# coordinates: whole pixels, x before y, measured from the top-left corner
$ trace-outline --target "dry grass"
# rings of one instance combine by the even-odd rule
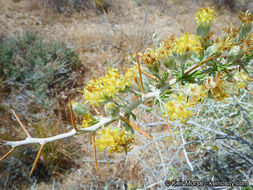
[[[0,0],[0,31],[6,35],[21,35],[26,31],[34,31],[44,38],[54,40],[62,40],[75,48],[80,53],[80,61],[88,69],[78,80],[79,85],[85,85],[85,82],[93,77],[97,77],[105,73],[107,67],[106,60],[113,61],[122,60],[119,67],[127,67],[124,62],[125,56],[133,52],[144,50],[152,44],[151,35],[156,32],[162,40],[173,33],[177,36],[185,31],[194,32],[196,25],[193,20],[197,7],[216,6],[215,2],[211,0],[207,1],[174,1],[176,0],[160,1],[149,0],[141,2],[138,6],[135,0],[123,1],[113,1],[111,9],[105,14],[99,14],[93,10],[87,10],[79,12],[75,12],[59,14],[54,9],[39,6],[40,0],[31,2],[27,0],[13,1]],[[80,168],[70,174],[59,184],[55,186],[60,189],[65,189],[82,188],[85,184],[87,188],[92,183],[100,188],[106,185],[111,188],[117,187],[117,184],[128,183],[139,184],[143,185],[143,180],[145,172],[141,163],[136,157],[142,158],[145,157],[148,163],[153,161],[152,159],[148,160],[150,154],[155,146],[154,144],[147,150],[137,152],[134,156],[124,157],[124,155],[116,155],[110,156],[102,153],[98,153],[99,163],[99,175],[95,176],[95,166],[92,160],[93,156],[92,148],[89,135],[84,135],[69,141],[59,142],[59,147],[63,144],[67,142],[75,148],[68,148],[68,152],[62,153],[65,155],[70,155],[71,159],[75,159]],[[220,34],[222,26],[227,25],[227,19],[236,25],[237,21],[235,13],[231,12],[229,6],[225,4],[219,7],[217,23],[214,23],[214,30]],[[61,121],[70,121],[66,104],[67,100],[63,98],[59,100],[59,105],[62,109],[57,115],[56,122],[60,127],[54,133],[62,132],[65,123]],[[77,100],[82,100],[81,95],[77,91],[80,89],[70,89],[65,93]],[[36,189],[50,189],[53,184],[46,184],[40,183]],[[165,127],[163,126],[158,129],[154,129],[156,133],[164,131],[169,134]],[[148,123],[150,116],[146,115],[142,123]],[[7,123],[1,122],[1,127]],[[143,141],[136,144],[141,145]],[[75,155],[79,155],[78,160]]]

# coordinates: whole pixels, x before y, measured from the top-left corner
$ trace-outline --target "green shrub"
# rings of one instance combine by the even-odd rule
[[[78,57],[73,50],[69,48],[61,42],[48,42],[44,41],[33,33],[28,33],[22,37],[4,39],[0,41],[0,81],[2,81],[0,88],[10,85],[27,89],[33,91],[35,96],[35,102],[40,105],[47,107],[49,102],[50,95],[57,93],[63,90],[64,87],[72,82],[75,77],[73,74],[73,67],[78,64]]]

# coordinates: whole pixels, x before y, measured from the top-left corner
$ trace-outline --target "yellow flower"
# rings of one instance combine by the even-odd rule
[[[190,34],[187,32],[185,32],[185,34],[180,36],[180,37],[176,39],[174,44],[174,48],[173,48],[175,52],[181,54],[185,52],[191,51],[200,52],[198,51],[202,50],[201,44],[200,37],[195,35]]]
[[[204,100],[207,96],[207,90],[204,85],[193,84],[189,84],[186,88],[186,93],[189,97],[189,98],[188,102],[193,104],[194,105],[200,102],[203,102]]]
[[[126,152],[126,153],[130,151],[132,147],[131,146],[134,142],[134,138],[132,133],[126,131],[125,128],[114,127],[114,128],[110,127],[104,128],[104,127],[100,130],[98,132],[99,137],[96,138],[96,140],[95,144],[99,151],[107,150],[108,153],[119,153]]]
[[[198,25],[204,24],[209,25],[210,23],[210,21],[212,21],[216,19],[216,14],[213,8],[207,7],[209,8],[200,8],[196,14],[195,15],[195,19],[193,20],[196,20]]]
[[[158,48],[147,48],[144,53],[139,53],[140,58],[143,62],[145,64],[151,65],[157,61],[163,59],[165,57],[169,56],[173,47],[175,39],[174,35],[171,35],[168,39],[164,40],[160,43]]]
[[[92,120],[90,113],[86,114],[83,118],[82,125],[83,128],[85,128],[89,127],[90,123]]]
[[[211,77],[209,77],[205,84],[205,86],[209,91],[213,97],[216,101],[223,101],[221,102],[226,103],[225,98],[229,97],[229,96],[226,92],[224,84],[224,79],[222,75],[223,74],[218,74],[215,78]]]
[[[253,21],[253,16],[248,9],[245,13],[242,13],[238,15],[239,18],[242,24],[243,25],[247,25],[248,23],[252,23]]]
[[[249,81],[249,76],[245,74],[241,71],[239,72],[237,72],[234,76],[235,81],[236,83],[236,87],[239,88],[243,88],[247,86]]]
[[[225,35],[223,37],[219,36],[215,41],[214,46],[215,44],[219,51],[221,51],[228,50],[237,45],[236,44],[237,37],[239,33],[239,28],[228,28],[224,27],[223,29],[225,33]]]
[[[176,119],[181,119],[179,120],[183,123],[187,122],[190,117],[194,115],[194,114],[191,109],[192,104],[188,102],[187,103],[187,99],[180,91],[179,95],[173,95],[171,96],[175,99],[165,103],[164,106],[165,108],[167,113],[164,115],[162,116],[167,117],[171,117],[169,118],[173,121]]]
[[[119,70],[115,68],[114,69],[110,68],[109,69],[104,77],[99,77],[98,79],[94,79],[90,81],[88,81],[86,86],[83,91],[84,95],[84,99],[92,105],[94,104],[99,105],[99,103],[106,101],[106,97],[114,97],[116,93],[117,93],[124,90],[127,86],[131,86],[133,82],[133,80],[137,73],[137,66],[135,66],[127,70],[125,75],[121,75]]]

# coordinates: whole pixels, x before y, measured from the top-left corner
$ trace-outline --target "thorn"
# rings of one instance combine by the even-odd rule
[[[184,73],[184,75],[187,75],[193,71],[197,68],[199,67],[210,60],[216,56],[217,55],[214,55],[210,57],[203,61],[199,64],[195,66],[189,70]]]
[[[78,130],[74,121],[74,116],[71,102],[71,100],[69,97],[69,105],[70,109],[71,117],[72,124],[75,130],[78,131]]]
[[[9,155],[13,152],[14,148],[14,147],[6,153],[0,160],[0,162],[3,160]]]
[[[173,135],[171,129],[169,122],[167,117],[165,117],[165,119],[167,123],[169,131],[170,132],[172,141],[174,141]]]
[[[35,160],[29,175],[30,178],[32,174],[38,161],[44,146],[44,144],[42,144],[38,152]]]
[[[140,82],[143,95],[144,94],[145,94],[144,88],[143,85],[141,71],[139,57],[138,53],[136,52],[137,61],[138,65],[139,74]]]
[[[96,172],[98,176],[98,168],[97,157],[96,152],[95,139],[95,135],[93,132],[92,137],[93,148],[94,154],[94,159],[96,167]]]
[[[131,126],[138,131],[143,134],[143,135],[151,140],[152,140],[152,139],[148,134],[144,132],[139,128],[128,120],[128,119],[123,116],[121,116],[122,119]]]
[[[141,71],[142,73],[148,77],[153,78],[151,79],[161,81],[159,79],[148,73],[142,70]]]
[[[31,137],[27,130],[25,128],[23,124],[22,123],[13,109],[10,110],[13,112],[13,113],[15,117],[18,121],[21,127],[25,133],[26,133],[27,137]]]
[[[99,112],[93,104],[92,106],[96,113],[100,118],[102,118],[101,114]]]
[[[253,92],[246,87],[245,88],[252,96],[253,94]]]

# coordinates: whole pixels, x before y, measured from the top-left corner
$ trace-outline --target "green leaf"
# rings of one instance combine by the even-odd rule
[[[169,75],[168,71],[166,70],[164,70],[164,71],[161,78],[163,80],[161,81],[166,81]]]
[[[130,115],[134,118],[132,119],[136,120],[136,115],[132,112],[130,112]]]
[[[159,100],[155,99],[152,107],[146,110],[146,112],[150,112],[157,106],[158,102],[158,101]]]
[[[196,32],[198,36],[201,36],[201,38],[204,38],[209,34],[210,30],[210,23],[209,25],[203,24],[199,25],[198,26]]]
[[[163,59],[164,66],[168,69],[175,69],[176,67],[176,65],[175,58],[171,56],[167,57]]]
[[[77,115],[82,116],[83,116],[89,113],[89,112],[88,108],[84,105],[80,103],[75,102],[71,102],[73,110]]]

